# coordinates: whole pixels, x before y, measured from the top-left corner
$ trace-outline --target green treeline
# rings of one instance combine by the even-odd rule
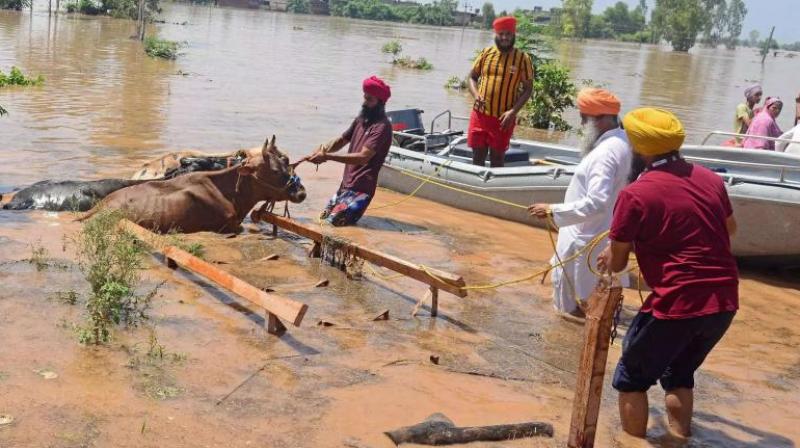
[[[330,0],[330,14],[337,16],[375,20],[405,22],[419,24],[446,26],[455,24],[454,14],[458,4],[456,0],[436,0],[428,4],[395,3],[391,4],[376,0]]]

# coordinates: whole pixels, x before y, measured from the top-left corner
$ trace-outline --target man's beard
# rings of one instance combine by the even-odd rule
[[[645,169],[647,165],[643,158],[639,154],[634,152],[631,161],[631,166],[630,173],[628,179],[629,183],[633,182],[638,179],[638,178]]]
[[[583,128],[583,134],[580,145],[581,154],[583,158],[592,151],[596,142],[600,136],[599,129],[595,118],[589,118]]]
[[[500,39],[496,36],[495,39],[495,43],[498,49],[502,51],[508,51],[512,49],[514,47],[516,38],[515,36],[512,37],[509,45],[505,46],[501,45]]]
[[[375,107],[370,107],[363,104],[359,116],[369,123],[377,121],[385,116],[385,105],[382,103],[378,103]]]

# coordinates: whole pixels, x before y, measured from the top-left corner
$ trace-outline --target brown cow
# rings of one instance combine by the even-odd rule
[[[122,209],[129,219],[156,232],[178,231],[188,233],[203,231],[211,231],[223,233],[237,231],[246,215],[257,203],[264,200],[302,202],[306,196],[305,189],[294,174],[288,158],[275,147],[275,136],[265,142],[260,154],[247,158],[241,165],[214,172],[196,172],[165,181],[153,181],[121,189],[109,195],[79,220],[85,220],[102,209]]]

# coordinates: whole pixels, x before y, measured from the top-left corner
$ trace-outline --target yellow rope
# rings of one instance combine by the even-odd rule
[[[608,230],[596,236],[584,247],[569,257],[562,260],[557,250],[557,246],[552,233],[557,227],[550,216],[546,221],[548,235],[558,264],[551,265],[532,274],[523,277],[495,283],[479,285],[467,285],[461,289],[466,290],[482,290],[495,289],[529,281],[546,274],[551,270],[559,267],[564,268],[566,264],[575,260],[586,253],[588,269],[595,275],[600,277],[604,275],[595,269],[591,262],[591,257],[597,245],[609,234]],[[392,207],[408,200],[416,195],[424,185],[431,184],[454,191],[512,207],[527,210],[528,206],[515,203],[487,195],[452,186],[435,180],[433,175],[423,176],[401,168],[397,170],[405,175],[422,181],[414,190],[403,198],[395,202],[371,208],[373,210]],[[402,277],[402,274],[387,276],[380,273],[369,265],[367,266],[371,273],[384,280],[389,280]],[[447,282],[435,274],[426,265],[419,265],[419,268],[432,278],[442,282]],[[438,173],[442,168],[452,162],[448,160],[435,169],[434,175]],[[564,276],[574,294],[575,290],[568,275],[564,271]],[[318,223],[322,226],[322,220],[318,217]],[[640,299],[641,293],[640,281],[639,286]],[[641,277],[641,270],[638,276]]]
[[[370,210],[377,210],[392,207],[400,204],[406,201],[415,196],[420,189],[425,185],[429,183],[433,180],[433,175],[431,175],[417,186],[414,190],[403,198],[395,202],[374,207],[370,207]],[[447,160],[442,164],[437,167],[434,172],[434,175],[437,175],[440,171],[444,167],[452,162],[451,160]]]

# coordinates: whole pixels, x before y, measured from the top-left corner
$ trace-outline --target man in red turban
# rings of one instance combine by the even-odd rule
[[[385,105],[391,95],[391,88],[376,75],[364,80],[362,86],[364,96],[361,113],[344,133],[325,144],[319,146],[315,152],[304,159],[317,164],[329,161],[339,162],[345,165],[343,179],[338,190],[331,199],[320,217],[327,220],[335,226],[353,225],[362,217],[373,197],[377,186],[378,175],[392,143],[392,126],[385,113]],[[349,148],[347,154],[333,154],[348,144]]]
[[[509,146],[516,122],[517,115],[531,96],[534,71],[530,56],[523,51],[514,48],[516,27],[516,18],[509,16],[497,18],[494,23],[495,37],[495,45],[485,48],[475,61],[469,76],[469,89],[475,100],[468,131],[468,145],[473,149],[473,163],[484,167],[488,152],[491,152],[490,162],[492,167],[502,167],[504,163],[504,155]]]

